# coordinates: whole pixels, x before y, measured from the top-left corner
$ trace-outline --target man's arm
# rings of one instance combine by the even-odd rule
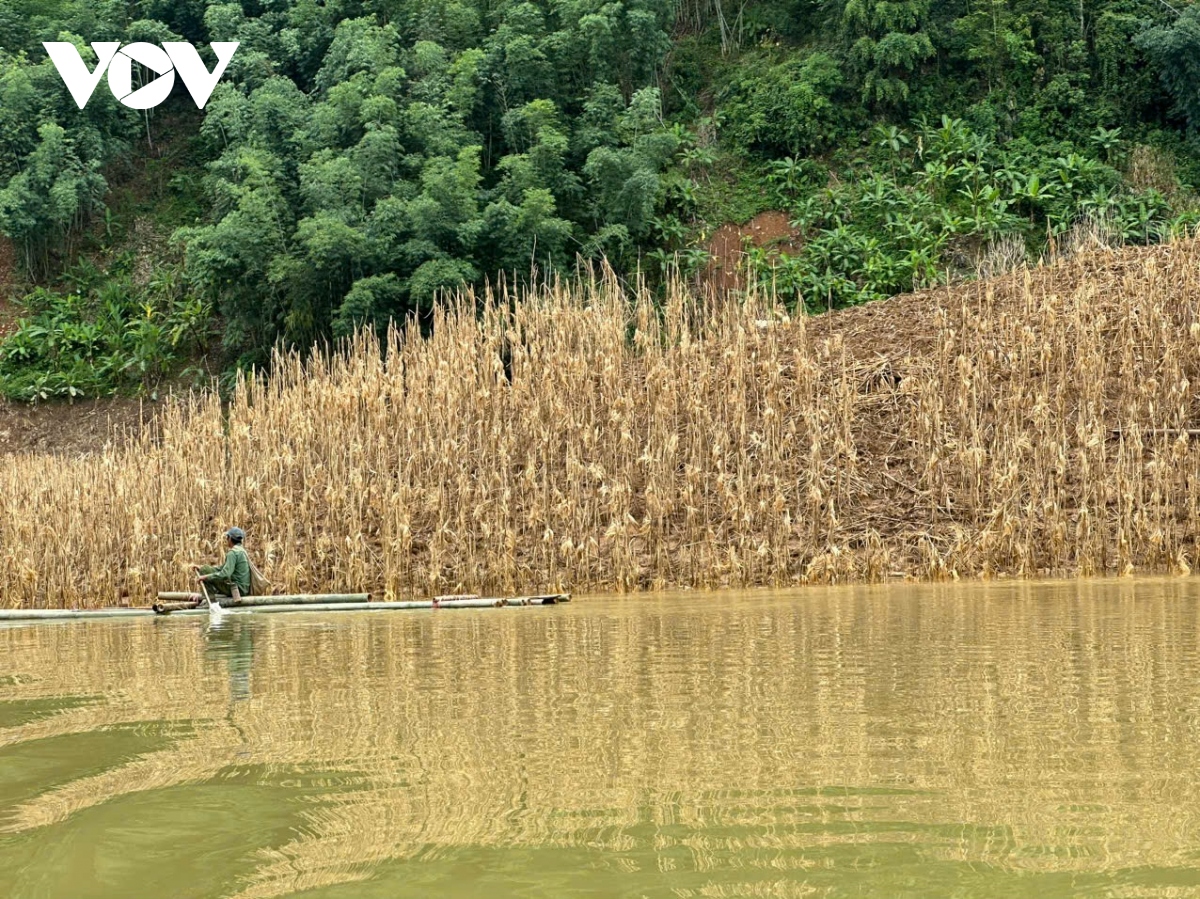
[[[206,580],[218,578],[231,580],[234,572],[236,560],[233,553],[227,551],[222,567],[218,570],[208,575],[202,576],[200,580]]]

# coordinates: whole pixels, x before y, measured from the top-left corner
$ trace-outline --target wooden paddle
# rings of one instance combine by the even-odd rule
[[[202,591],[205,601],[211,611],[213,603],[207,591],[206,583],[202,577],[198,576],[199,583],[201,584]]]

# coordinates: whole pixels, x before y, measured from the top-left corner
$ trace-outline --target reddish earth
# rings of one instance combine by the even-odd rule
[[[742,288],[744,283],[743,263],[746,243],[755,247],[767,249],[775,254],[796,255],[803,249],[803,241],[800,232],[791,226],[787,213],[780,211],[768,211],[759,214],[744,225],[726,224],[715,232],[709,243],[710,262],[705,274],[708,283],[719,291]]]
[[[17,311],[12,304],[0,295],[0,341],[16,330],[16,323],[18,316]]]
[[[13,330],[17,314],[11,303],[10,295],[15,286],[16,255],[15,250],[10,241],[0,236],[0,340]]]

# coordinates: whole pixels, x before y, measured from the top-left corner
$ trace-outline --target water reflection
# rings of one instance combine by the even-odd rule
[[[254,640],[256,627],[253,619],[246,616],[226,614],[211,616],[203,626],[205,658],[223,660],[228,674],[229,694],[232,704],[250,697],[250,676],[254,661]]]
[[[46,897],[161,895],[209,897],[592,896],[1174,896],[1200,892],[1198,593],[1191,580],[866,589],[594,601],[559,608],[322,617],[307,615],[127,621],[0,629],[0,894]]]

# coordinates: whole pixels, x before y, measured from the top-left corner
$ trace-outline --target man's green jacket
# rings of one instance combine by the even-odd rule
[[[251,580],[249,559],[245,549],[240,546],[234,546],[227,552],[222,567],[204,575],[206,581],[216,584],[229,584],[236,585],[242,595],[250,595]]]

